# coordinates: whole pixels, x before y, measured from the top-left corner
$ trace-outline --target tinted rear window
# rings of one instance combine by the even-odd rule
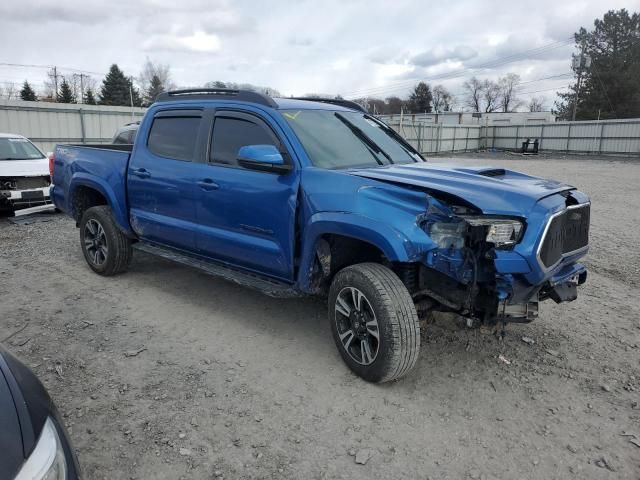
[[[155,154],[160,156],[178,160],[189,161],[193,160],[199,126],[202,118],[196,117],[160,117],[155,118],[149,135],[148,144],[149,150]]]

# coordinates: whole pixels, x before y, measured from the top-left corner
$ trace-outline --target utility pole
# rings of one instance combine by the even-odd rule
[[[572,121],[575,121],[576,117],[577,110],[582,80],[582,76],[585,69],[591,67],[591,57],[585,54],[586,45],[584,39],[582,42],[580,55],[577,57],[574,56],[573,61],[573,67],[577,70],[578,74],[578,78],[576,87],[576,91],[572,114]]]
[[[54,102],[57,102],[58,92],[58,77],[60,77],[63,75],[58,74],[56,66],[53,66],[49,73],[49,77],[53,79],[52,80],[54,85],[54,93],[53,91]]]
[[[84,78],[89,76],[82,73],[79,74],[80,82],[80,91],[81,89],[80,101],[79,103],[83,104],[84,102]]]
[[[133,97],[133,92],[132,88],[133,82],[133,77],[129,77],[130,102],[131,108],[131,117],[132,123],[134,120],[134,113],[133,106],[134,108]]]

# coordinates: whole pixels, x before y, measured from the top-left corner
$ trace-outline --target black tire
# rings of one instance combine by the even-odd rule
[[[334,340],[343,359],[353,372],[367,381],[380,383],[398,379],[412,370],[418,359],[420,347],[420,326],[414,303],[406,287],[393,271],[382,265],[374,263],[363,263],[346,267],[335,275],[329,293],[328,315]],[[360,309],[354,308],[359,301]],[[348,302],[351,293],[353,302]],[[349,304],[349,309],[345,308],[345,303]],[[362,331],[364,321],[366,331]],[[374,337],[377,330],[378,338]],[[349,310],[349,316],[344,314]]]
[[[97,206],[87,209],[83,214],[80,224],[80,236],[81,246],[85,259],[92,270],[97,273],[104,276],[111,276],[126,271],[130,263],[132,256],[131,240],[124,235],[117,225],[110,208],[106,206]]]

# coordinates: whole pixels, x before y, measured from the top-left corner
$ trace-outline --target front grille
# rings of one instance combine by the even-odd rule
[[[41,177],[20,177],[15,179],[16,185],[17,190],[26,190],[46,187],[50,185],[50,176],[43,176]]]
[[[554,265],[564,256],[581,249],[588,245],[588,239],[590,219],[590,205],[586,204],[568,208],[551,219],[542,242],[538,255],[543,265],[548,268]]]
[[[50,184],[50,177],[48,176],[26,177],[0,177],[0,190],[27,190],[48,187]]]

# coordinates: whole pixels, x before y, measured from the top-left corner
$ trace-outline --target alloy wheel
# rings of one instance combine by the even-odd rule
[[[352,359],[362,365],[369,365],[374,362],[378,354],[380,343],[380,332],[375,313],[369,301],[361,291],[354,287],[345,287],[337,294],[335,305],[335,319],[338,336],[343,347]]]

